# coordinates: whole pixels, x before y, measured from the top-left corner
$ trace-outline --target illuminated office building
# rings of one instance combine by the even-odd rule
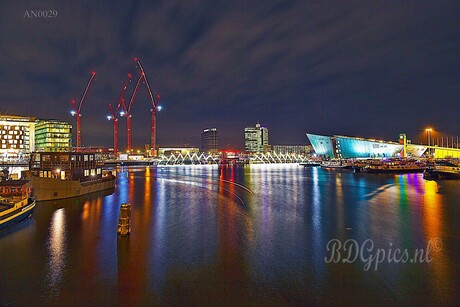
[[[71,147],[71,130],[72,126],[68,123],[63,121],[51,120],[37,120],[35,127],[35,150],[44,152],[48,151],[53,152],[63,152],[70,151]]]
[[[34,151],[35,137],[35,117],[30,117],[11,115],[0,115],[0,160],[19,159],[25,158],[30,152]]]
[[[262,126],[258,122],[255,127],[249,127],[245,128],[245,150],[250,153],[260,153],[269,151],[270,149],[268,137],[268,128]]]
[[[210,153],[217,153],[218,151],[218,135],[217,128],[210,128],[208,129],[204,129],[202,133],[201,134],[201,149],[200,147],[201,152]]]

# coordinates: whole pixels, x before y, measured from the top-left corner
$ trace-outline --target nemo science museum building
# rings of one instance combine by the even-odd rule
[[[416,157],[421,157],[427,148],[421,145],[410,144],[404,145],[405,140],[405,136],[401,134],[401,143],[355,137],[341,136],[337,135],[331,136],[316,135],[307,133],[307,137],[312,145],[313,148],[318,156],[326,158],[340,158],[344,159],[359,158],[374,158],[397,157],[409,156]],[[404,153],[404,148],[406,148],[407,153]]]

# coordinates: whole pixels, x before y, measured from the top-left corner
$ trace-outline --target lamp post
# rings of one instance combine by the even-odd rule
[[[427,134],[427,137],[428,151],[430,158],[431,156],[430,140],[430,135],[432,131],[432,128],[429,128],[425,129],[425,130]]]

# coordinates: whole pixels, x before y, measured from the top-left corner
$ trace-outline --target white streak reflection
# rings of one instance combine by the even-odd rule
[[[66,242],[65,235],[66,237],[65,220],[65,212],[63,208],[55,211],[52,218],[51,222],[49,239],[48,243],[49,261],[49,271],[48,276],[49,286],[51,290],[52,294],[57,294],[58,290],[58,286],[61,282],[63,269],[65,265],[66,253]]]

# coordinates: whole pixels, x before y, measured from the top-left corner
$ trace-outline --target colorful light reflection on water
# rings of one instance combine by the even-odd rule
[[[453,290],[459,288],[459,269],[455,262],[459,255],[459,236],[456,226],[460,218],[458,181],[444,182],[424,181],[420,174],[398,175],[374,175],[324,171],[319,168],[305,169],[296,165],[254,165],[243,167],[188,166],[151,168],[119,168],[116,192],[109,195],[96,195],[52,203],[40,203],[32,219],[0,235],[0,303],[17,304],[69,304],[74,303],[98,305],[193,304],[236,304],[251,303],[264,304],[335,303],[455,303],[460,296]],[[382,263],[377,271],[365,271],[362,263],[325,263],[327,242],[332,239],[364,241],[371,238],[376,246],[413,249],[425,247],[429,240],[440,239],[443,248],[432,253],[433,262],[408,264]],[[116,232],[119,207],[124,201],[132,204],[132,234],[126,238],[118,238]]]

